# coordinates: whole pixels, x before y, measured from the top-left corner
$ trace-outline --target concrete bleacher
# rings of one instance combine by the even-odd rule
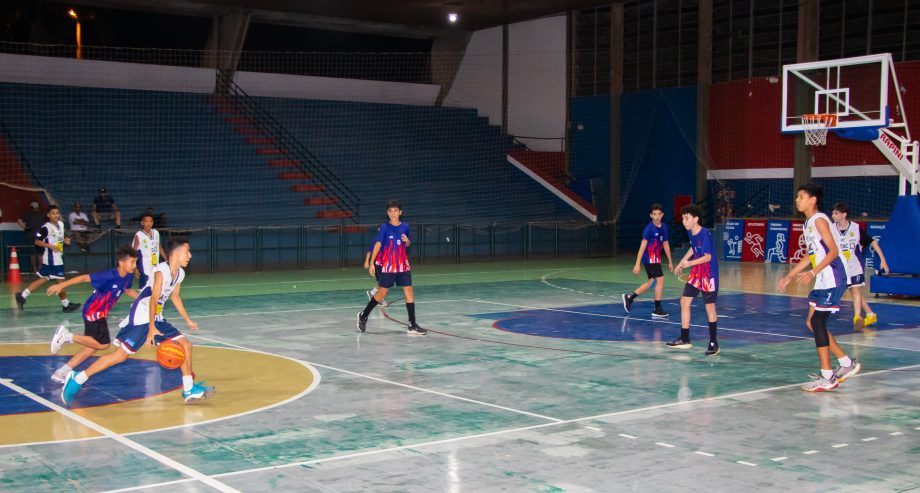
[[[303,195],[291,191],[291,181],[279,179],[280,170],[266,164],[269,156],[259,155],[203,94],[0,83],[0,119],[38,185],[46,189],[67,209],[75,200],[83,203],[87,212],[98,187],[105,186],[128,217],[148,206],[168,214],[170,226],[244,226],[339,223],[340,219],[321,219],[306,211]],[[255,98],[360,198],[360,223],[373,223],[383,218],[387,198],[402,199],[412,222],[494,222],[577,218],[565,204],[504,161],[509,139],[473,110],[416,106],[269,98]]]

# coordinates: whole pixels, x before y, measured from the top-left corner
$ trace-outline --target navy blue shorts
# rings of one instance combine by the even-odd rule
[[[146,342],[149,324],[129,325],[122,328],[117,335],[114,344],[122,349],[130,355],[135,353],[143,347]],[[155,337],[155,343],[158,345],[165,340],[183,337],[180,331],[166,321],[157,321],[154,326],[164,335]]]
[[[405,272],[397,273],[379,273],[378,282],[379,287],[388,289],[394,286],[394,285],[402,287],[412,287],[412,279],[410,270]]]
[[[865,285],[865,278],[864,274],[858,274],[860,275],[851,276],[848,281],[848,287],[860,287]]]
[[[686,283],[683,290],[682,296],[685,297],[695,298],[701,293],[705,304],[712,304],[716,303],[717,297],[717,291],[701,291],[696,287],[688,283]]]
[[[839,311],[839,303],[847,287],[843,286],[838,287],[826,289],[816,289],[811,291],[808,297],[809,304],[814,307],[816,311],[820,311],[835,312]]]
[[[51,280],[52,279],[64,280],[64,270],[63,265],[49,266],[45,264],[42,264],[38,273],[40,277]]]

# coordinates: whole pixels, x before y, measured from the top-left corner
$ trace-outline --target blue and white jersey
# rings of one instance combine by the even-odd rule
[[[160,261],[159,257],[160,249],[160,237],[159,232],[155,229],[151,229],[149,236],[143,229],[135,233],[135,241],[138,246],[137,250],[139,254],[138,268],[140,269],[140,274],[147,275],[152,278],[152,274],[154,268]]]
[[[49,266],[63,266],[63,255],[65,230],[63,221],[59,221],[55,223],[48,221],[38,230],[33,233],[34,239],[50,244],[53,248],[43,248],[42,259],[43,264]]]
[[[161,321],[165,320],[162,314],[162,309],[172,293],[181,283],[184,279],[185,274],[184,270],[180,267],[174,278],[166,261],[157,265],[150,275],[150,279],[137,298],[132,304],[128,316],[120,323],[120,327],[124,327],[130,325],[145,325],[149,323],[149,305],[156,273],[159,272],[163,278],[162,290],[158,300],[156,300],[155,321]]]
[[[812,268],[814,268],[825,259],[830,247],[824,243],[816,225],[817,221],[825,221],[831,236],[837,247],[839,254],[828,266],[815,275],[815,290],[836,288],[841,286],[846,287],[847,283],[847,277],[844,262],[843,249],[840,244],[839,235],[834,233],[835,226],[825,213],[817,212],[805,221],[803,228],[803,233],[807,250]]]
[[[846,230],[841,230],[835,227],[834,230],[837,231],[846,273],[848,278],[860,275],[864,273],[863,264],[863,255],[861,241],[861,232],[858,224],[849,220]]]

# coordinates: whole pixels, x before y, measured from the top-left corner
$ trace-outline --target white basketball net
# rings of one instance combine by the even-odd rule
[[[837,115],[833,114],[806,114],[801,116],[802,126],[805,136],[805,144],[810,146],[817,145],[825,145],[829,127],[836,127]]]

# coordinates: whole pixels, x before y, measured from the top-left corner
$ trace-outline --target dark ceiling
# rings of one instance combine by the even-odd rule
[[[252,12],[252,22],[289,25],[304,27],[425,38],[436,37],[454,30],[472,31],[574,10],[608,5],[621,0],[354,0],[70,0],[72,4],[119,9],[136,10],[204,17],[215,17],[243,9]],[[447,23],[447,14],[455,11],[460,17],[455,26]]]

